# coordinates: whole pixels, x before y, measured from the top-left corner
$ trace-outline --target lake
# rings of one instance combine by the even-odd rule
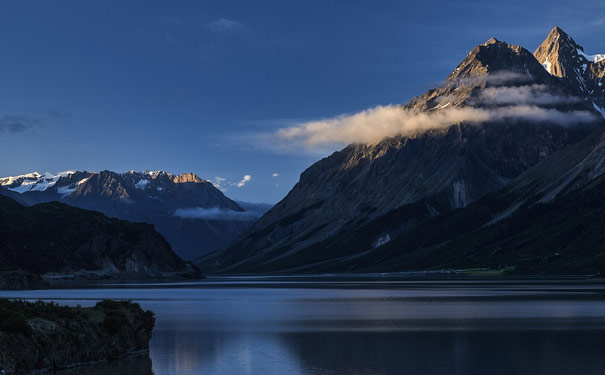
[[[187,283],[124,283],[70,286],[42,291],[0,291],[0,297],[51,300],[63,304],[89,306],[104,298],[130,299],[155,312],[156,322],[148,356],[126,359],[91,368],[63,371],[63,375],[138,374],[175,375],[198,374],[489,374],[605,374],[605,282],[571,279],[505,279],[501,280],[425,279],[385,279],[380,277],[302,278],[211,278],[211,279]]]

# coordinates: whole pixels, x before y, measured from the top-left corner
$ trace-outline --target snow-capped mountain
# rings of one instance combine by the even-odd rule
[[[108,171],[95,172],[79,171],[66,171],[54,175],[49,173],[41,174],[36,172],[18,176],[0,178],[0,186],[11,192],[11,197],[26,205],[54,201],[58,201],[77,207],[101,212],[109,216],[131,221],[152,223],[167,238],[176,252],[185,259],[190,259],[225,245],[257,218],[255,214],[246,211],[236,203],[227,197],[210,182],[190,173],[186,174],[176,175],[161,171],[152,171],[119,173]]]
[[[578,45],[573,47],[587,66],[582,72],[595,68],[596,76],[582,76],[583,80],[566,78],[570,75],[557,73],[574,71],[578,60],[549,57],[549,66],[521,46],[510,45],[493,38],[472,50],[447,78],[444,84],[413,99],[400,110],[409,113],[452,118],[448,126],[385,139],[375,144],[353,144],[319,161],[302,173],[300,180],[287,196],[226,248],[202,257],[196,263],[202,267],[220,272],[329,271],[340,267],[346,260],[388,245],[428,220],[467,206],[486,194],[502,188],[530,168],[557,152],[580,141],[604,123],[599,110],[600,67],[603,61],[589,62]],[[563,31],[555,28],[537,52],[556,50],[561,38],[552,36]],[[471,114],[482,114],[481,120],[472,120]],[[566,121],[580,115],[585,121]]]

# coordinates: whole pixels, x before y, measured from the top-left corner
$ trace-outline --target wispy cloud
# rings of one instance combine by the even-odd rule
[[[273,173],[272,176],[274,178],[279,176],[279,174],[277,173]]]
[[[16,133],[20,133],[34,130],[36,128],[42,126],[42,122],[38,118],[27,115],[5,115],[0,117],[0,130],[5,132]]]
[[[207,24],[206,27],[213,32],[218,33],[226,33],[230,34],[244,32],[248,30],[247,26],[239,22],[232,20],[223,18],[219,18]]]
[[[166,33],[164,36],[165,40],[171,44],[179,46],[183,44],[183,41],[178,37],[171,33]]]
[[[191,208],[187,208],[177,209],[174,214],[174,216],[191,219],[219,220],[240,221],[251,221],[255,220],[262,215],[262,213],[251,211],[235,211],[216,207],[212,208],[193,207]]]
[[[531,84],[533,85],[518,86],[490,87],[483,89],[480,94],[477,101],[480,103],[503,105],[523,105],[538,105],[547,106],[551,105],[579,103],[582,99],[577,97],[552,93],[546,85],[540,84]]]
[[[235,184],[238,188],[240,188],[246,185],[251,179],[251,175],[247,174],[243,176],[243,177],[240,181]]]
[[[226,179],[222,177],[216,176],[214,180],[213,185],[217,188],[222,190],[223,188],[224,190],[224,184],[226,180]]]
[[[0,132],[18,133],[33,132],[38,128],[43,127],[48,124],[55,124],[70,121],[71,115],[65,112],[58,110],[48,110],[46,111],[38,111],[31,114],[0,115]]]
[[[247,174],[242,177],[242,179],[236,182],[230,182],[225,178],[217,176],[214,179],[213,185],[217,188],[224,192],[228,191],[226,187],[233,186],[240,188],[244,186],[252,179],[251,175]]]

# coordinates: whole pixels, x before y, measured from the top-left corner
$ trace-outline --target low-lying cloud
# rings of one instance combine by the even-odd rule
[[[253,221],[258,219],[262,214],[258,212],[250,211],[235,211],[216,207],[212,208],[193,207],[189,208],[176,209],[174,216],[190,219],[219,220],[217,221]]]
[[[451,107],[425,112],[405,110],[400,106],[379,106],[350,115],[341,115],[333,118],[303,123],[299,125],[278,130],[276,136],[285,148],[300,145],[308,149],[329,145],[359,143],[370,144],[375,143],[387,137],[402,136],[408,136],[432,129],[444,128],[459,123],[477,123],[493,121],[522,122],[542,122],[564,126],[581,123],[596,121],[597,117],[589,111],[570,111],[566,112],[553,108],[545,108],[533,104],[549,102],[554,102],[559,99],[554,96],[549,97],[545,96],[541,98],[536,98],[527,105],[509,105],[490,108],[468,107]],[[517,102],[513,96],[499,99],[503,103],[513,104]],[[496,95],[494,91],[486,95]]]
[[[519,86],[489,87],[482,90],[479,95],[478,100],[479,103],[502,105],[539,105],[546,106],[562,104],[571,104],[581,102],[581,98],[572,96],[555,94],[548,91],[548,86],[541,84],[533,84],[531,85]]]

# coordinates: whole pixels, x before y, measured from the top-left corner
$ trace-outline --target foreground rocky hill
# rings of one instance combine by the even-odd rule
[[[33,173],[20,176],[0,178],[0,186],[4,187],[0,194],[5,194],[25,205],[57,201],[81,208],[101,212],[108,216],[135,222],[144,222],[153,224],[158,231],[165,236],[177,254],[185,259],[191,259],[227,244],[257,219],[257,215],[247,211],[226,196],[210,182],[190,173],[176,175],[161,171],[155,171],[117,173],[110,171],[93,172],[79,171],[67,171],[56,175]]]
[[[152,311],[143,311],[138,304],[127,302],[102,301],[90,308],[70,307],[41,302],[34,303],[14,301],[0,300],[0,368],[3,374],[45,373],[52,373],[61,369],[93,364],[135,354],[141,354],[148,351],[155,320]]]
[[[175,254],[165,239],[150,224],[133,223],[107,217],[101,213],[80,209],[56,202],[47,203],[26,207],[7,197],[0,195],[0,264],[4,269],[21,270],[36,274],[72,276],[77,275],[89,278],[156,278],[195,278],[201,276],[198,269]]]
[[[523,47],[511,45],[492,39],[472,50],[448,77],[444,85],[414,99],[400,109],[405,113],[446,119],[443,126],[385,139],[375,144],[352,144],[315,164],[303,172],[299,182],[286,197],[228,247],[198,259],[197,265],[214,272],[235,273],[352,270],[362,267],[362,263],[348,262],[376,249],[402,243],[393,240],[414,230],[421,231],[427,221],[467,206],[478,199],[505,186],[529,169],[557,152],[577,143],[603,124],[598,92],[587,90],[579,82],[549,73],[537,58]],[[545,43],[555,43],[560,29],[554,28]],[[560,55],[556,59],[564,65],[577,60]],[[417,265],[399,263],[400,270]],[[478,113],[485,116],[478,120],[472,118]],[[384,257],[385,266],[390,258]]]

